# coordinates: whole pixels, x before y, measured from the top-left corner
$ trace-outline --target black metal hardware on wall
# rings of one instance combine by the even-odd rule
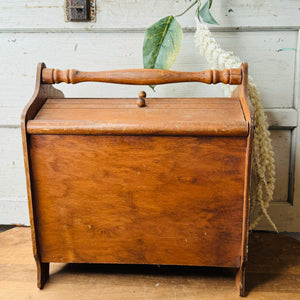
[[[65,0],[65,5],[66,21],[75,22],[81,22],[94,21],[95,19],[95,0]]]

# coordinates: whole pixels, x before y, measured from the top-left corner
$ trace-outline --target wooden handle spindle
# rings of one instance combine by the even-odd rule
[[[100,82],[137,85],[154,85],[183,82],[200,82],[210,84],[223,83],[233,85],[240,85],[242,81],[242,74],[241,69],[227,69],[222,71],[214,70],[208,70],[200,72],[183,72],[166,70],[152,69],[137,69],[121,70],[92,72],[85,72],[72,69],[62,71],[58,69],[50,69],[46,68],[42,70],[42,79],[43,83],[53,84],[62,82],[75,84],[81,82]]]

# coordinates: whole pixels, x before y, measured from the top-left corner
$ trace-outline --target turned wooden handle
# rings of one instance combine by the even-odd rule
[[[235,85],[240,85],[242,81],[242,73],[241,69],[227,69],[222,71],[214,70],[208,70],[200,72],[183,72],[166,70],[152,69],[137,69],[121,70],[92,72],[85,72],[72,69],[62,71],[58,69],[52,69],[44,68],[42,71],[42,79],[43,83],[53,84],[62,82],[75,84],[81,82],[91,82],[91,81],[123,84],[142,85],[155,85],[182,82],[201,82],[209,84],[221,83]]]

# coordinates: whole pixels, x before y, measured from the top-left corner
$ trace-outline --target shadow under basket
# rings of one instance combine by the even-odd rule
[[[253,112],[247,93],[247,64],[243,63],[240,68],[221,71],[211,70],[200,72],[180,72],[161,70],[125,70],[101,72],[82,72],[74,70],[61,71],[47,68],[43,63],[38,66],[36,89],[22,116],[22,135],[34,256],[36,261],[38,287],[42,289],[49,276],[49,262],[76,263],[143,264],[229,267],[237,269],[236,282],[240,296],[245,296],[245,265],[247,258],[249,215],[249,200],[253,131]],[[136,99],[132,98],[67,98],[52,85],[63,81],[70,83],[94,81],[124,84],[152,85],[190,81],[233,84],[238,85],[230,98],[147,98],[143,91]]]

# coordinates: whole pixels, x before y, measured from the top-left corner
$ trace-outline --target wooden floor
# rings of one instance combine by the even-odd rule
[[[154,299],[239,299],[235,286],[233,270],[213,268],[188,267],[120,265],[52,264],[50,270],[50,278],[44,289],[40,290],[36,288],[36,271],[32,251],[29,228],[17,227],[0,234],[0,299],[73,299],[145,299],[149,300]],[[251,235],[249,246],[249,260],[246,279],[248,295],[247,299],[300,299],[300,242],[293,238],[276,234],[259,232]]]

